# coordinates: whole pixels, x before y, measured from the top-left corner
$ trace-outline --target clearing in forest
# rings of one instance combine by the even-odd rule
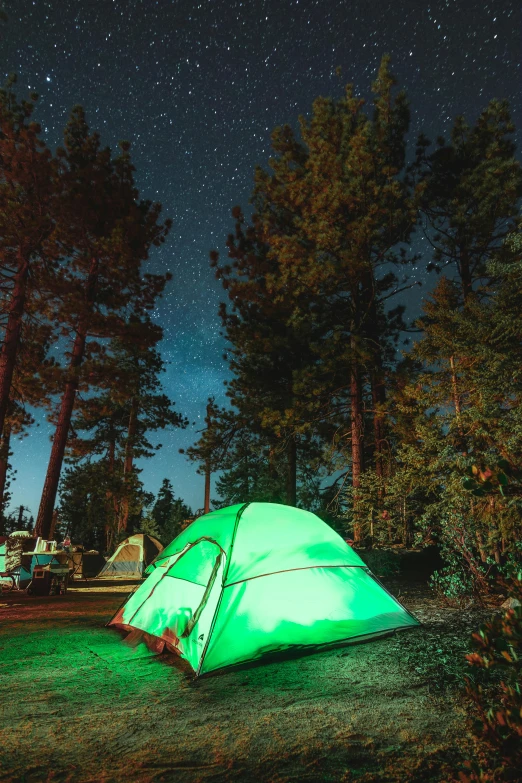
[[[133,585],[89,583],[72,586],[65,596],[38,598],[15,592],[0,597],[0,780],[12,783],[72,782],[115,783],[262,781],[277,783],[296,781],[450,781],[463,760],[473,754],[459,682],[468,667],[463,656],[470,650],[470,634],[493,610],[443,609],[425,586],[387,585],[422,622],[423,626],[381,639],[293,659],[245,668],[195,681],[189,666],[172,654],[152,656],[144,645],[128,648],[117,631],[103,627]]]

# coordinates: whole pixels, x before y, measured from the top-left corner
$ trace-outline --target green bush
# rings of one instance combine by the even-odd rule
[[[485,624],[473,636],[475,651],[466,657],[471,666],[488,674],[486,685],[478,684],[470,676],[467,680],[467,692],[473,703],[475,716],[473,729],[478,742],[477,760],[468,762],[468,769],[460,773],[460,780],[464,783],[475,781],[500,783],[522,780],[522,693],[521,689],[522,659],[522,572],[518,572],[510,587],[509,593],[520,602],[518,606],[509,609]]]
[[[470,605],[473,599],[473,584],[471,579],[464,569],[460,569],[453,566],[449,566],[440,570],[434,572],[429,581],[429,585],[434,591],[438,598],[448,606],[460,608]]]

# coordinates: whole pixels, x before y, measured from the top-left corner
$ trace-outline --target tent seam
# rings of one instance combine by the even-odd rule
[[[221,590],[207,638],[196,673],[196,678],[199,676],[208,648],[212,635],[222,601],[226,578],[228,576],[228,572],[232,556],[233,548],[240,520],[243,513],[250,503],[245,503],[238,511],[231,540],[229,551],[229,555],[226,559],[225,571],[222,579]]]
[[[369,571],[368,567],[364,565],[342,564],[337,564],[331,565],[321,564],[311,566],[292,568],[294,569],[285,569],[273,572],[269,572],[238,580],[234,582],[224,585],[224,588],[232,586],[256,579],[278,574],[292,572],[300,570],[308,570],[316,568],[360,568],[364,570]]]
[[[185,547],[178,555],[174,561],[166,568],[165,572],[158,580],[151,590],[148,596],[147,596],[136,610],[129,620],[129,625],[134,618],[144,605],[150,598],[158,586],[165,577],[169,575],[168,573],[187,552],[203,539],[208,540],[212,540],[205,537],[203,537],[197,541],[199,542],[192,543]],[[218,542],[211,542],[216,544],[221,549],[217,543]],[[175,555],[170,556],[175,558]]]

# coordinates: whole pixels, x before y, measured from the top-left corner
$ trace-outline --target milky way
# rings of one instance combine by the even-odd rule
[[[517,128],[522,127],[520,3],[497,0],[490,2],[399,0],[395,2],[335,0],[200,0],[140,0],[10,0],[3,5],[9,21],[1,26],[0,63],[5,75],[16,71],[20,96],[33,89],[41,96],[36,115],[49,146],[59,145],[67,116],[74,103],[84,105],[91,127],[101,133],[103,143],[114,147],[121,138],[131,141],[141,195],[161,202],[175,224],[166,246],[153,254],[154,271],[170,269],[174,277],[155,314],[166,335],[160,349],[168,364],[163,383],[179,409],[197,424],[191,430],[162,433],[158,440],[165,445],[155,458],[141,465],[146,488],[155,492],[164,476],[172,479],[176,492],[195,508],[202,506],[202,479],[177,451],[193,441],[209,394],[223,402],[223,380],[227,376],[217,308],[223,293],[208,267],[209,249],[222,249],[231,226],[230,211],[234,204],[248,205],[254,165],[268,163],[271,129],[285,122],[295,125],[299,114],[307,114],[316,95],[340,96],[343,88],[335,69],[341,65],[343,81],[353,82],[358,93],[367,95],[379,61],[386,51],[392,55],[392,69],[410,98],[412,114],[411,144],[422,129],[430,139],[447,133],[457,113],[472,121],[491,98],[508,98]],[[15,448],[13,462],[19,473],[13,488],[13,504],[23,503],[36,512],[50,448],[48,424],[40,416],[41,426]],[[414,273],[429,287],[421,262]]]

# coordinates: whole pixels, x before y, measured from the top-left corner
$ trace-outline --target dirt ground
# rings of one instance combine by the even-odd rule
[[[65,596],[40,598],[16,592],[0,596],[0,781],[28,783],[109,783],[123,781],[131,783],[256,781],[270,783],[402,781],[452,781],[461,762],[474,753],[466,729],[466,715],[460,685],[467,666],[463,656],[469,650],[470,634],[493,610],[456,610],[441,607],[426,587],[387,584],[424,625],[381,639],[290,660],[238,670],[195,681],[188,667],[174,655],[151,656],[146,647],[129,648],[118,632],[104,627],[133,585],[95,582],[75,584]]]

